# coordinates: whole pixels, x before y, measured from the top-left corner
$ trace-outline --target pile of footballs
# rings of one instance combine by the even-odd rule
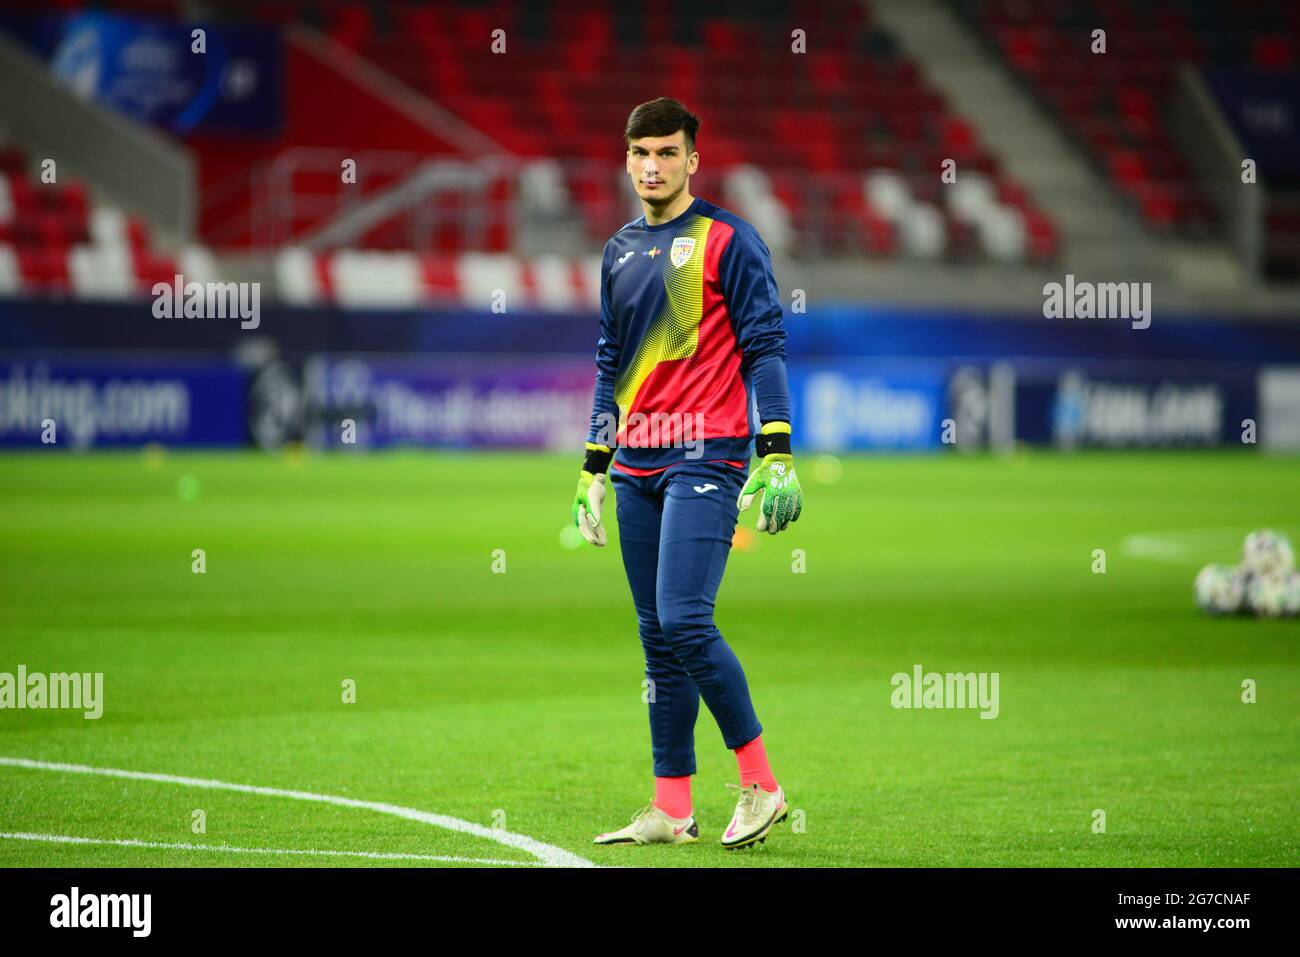
[[[1215,615],[1247,613],[1262,617],[1286,617],[1300,615],[1300,572],[1296,572],[1293,549],[1287,537],[1279,532],[1266,529],[1252,532],[1245,538],[1240,565],[1210,564],[1201,569],[1195,580],[1194,589],[1197,605],[1205,612]]]

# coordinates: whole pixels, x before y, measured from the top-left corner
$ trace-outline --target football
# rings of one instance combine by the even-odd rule
[[[1290,542],[1285,534],[1269,529],[1255,530],[1247,536],[1243,545],[1241,566],[1251,575],[1263,575],[1271,573],[1285,573],[1293,571],[1295,567],[1293,550]]]
[[[1252,576],[1247,588],[1246,601],[1249,608],[1256,616],[1269,618],[1280,617],[1288,613],[1289,596],[1288,592],[1292,573],[1272,571]]]
[[[1242,609],[1246,594],[1246,576],[1239,568],[1224,564],[1210,564],[1202,568],[1195,579],[1194,590],[1197,606],[1209,614],[1218,615],[1235,614]]]
[[[1282,614],[1289,616],[1300,615],[1300,572],[1290,572],[1287,576],[1287,581],[1282,590]]]
[[[1283,616],[1300,616],[1300,572],[1292,571],[1285,576],[1281,605]]]

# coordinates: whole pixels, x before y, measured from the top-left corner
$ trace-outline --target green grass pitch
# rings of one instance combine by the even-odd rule
[[[833,463],[800,456],[806,508],[792,531],[732,551],[716,619],[746,668],[769,754],[796,812],[760,849],[727,853],[716,842],[734,807],[735,762],[704,707],[697,727],[699,844],[675,847],[593,847],[593,835],[624,824],[653,791],[640,648],[614,532],[607,550],[564,546],[577,465],[574,456],[510,454],[128,454],[6,455],[0,462],[0,672],[103,672],[105,713],[96,721],[65,710],[0,710],[0,756],[190,777],[393,804],[522,834],[604,865],[695,866],[1183,866],[1296,866],[1300,853],[1300,622],[1205,618],[1192,606],[1191,581],[1201,563],[1233,560],[1251,527],[1280,527],[1300,542],[1300,459],[1231,452],[845,458],[838,478]],[[0,866],[430,866],[420,855],[526,862],[533,856],[485,837],[357,808],[266,795],[0,764]],[[992,721],[971,710],[895,710],[890,677],[919,664],[928,672],[998,672],[1001,713]],[[181,846],[52,843],[12,835],[39,835]],[[205,550],[206,574],[192,573],[193,549]],[[1105,574],[1093,574],[1094,549],[1105,549]],[[1257,702],[1241,701],[1246,679],[1255,682]],[[380,861],[340,852],[409,855]],[[356,703],[341,700],[347,679],[355,682]],[[1094,810],[1105,811],[1105,833],[1094,832]]]

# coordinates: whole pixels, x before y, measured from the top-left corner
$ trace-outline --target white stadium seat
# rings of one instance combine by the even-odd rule
[[[540,256],[531,261],[532,272],[536,288],[537,304],[540,308],[559,311],[579,309],[585,307],[579,289],[575,286],[573,260],[556,254]]]
[[[418,305],[424,297],[424,285],[419,261],[413,254],[401,252],[373,252],[346,250],[335,255],[331,263],[331,278],[334,286],[336,302],[345,306],[367,306],[408,307]]]
[[[597,255],[585,257],[579,264],[584,283],[584,287],[587,304],[594,309],[600,309],[601,287],[601,274],[603,258]]]
[[[946,244],[946,231],[942,215],[934,206],[923,203],[913,203],[899,225],[899,232],[903,247],[910,255],[925,259],[935,259],[943,256]]]
[[[956,182],[945,186],[944,190],[949,206],[955,218],[975,226],[987,211],[997,208],[998,204],[994,187],[987,177],[977,172],[959,172]]]
[[[109,299],[126,298],[136,291],[136,282],[129,250],[124,246],[111,247],[84,245],[77,245],[70,249],[68,255],[68,271],[72,289],[78,298],[89,299]]]
[[[217,273],[217,268],[211,252],[205,247],[191,245],[184,248],[178,256],[178,265],[186,283],[193,281],[203,283],[221,280]]]
[[[322,296],[314,254],[300,247],[290,247],[283,250],[277,255],[275,263],[276,287],[278,296],[286,302],[298,305],[313,304],[319,302]]]
[[[100,206],[91,211],[89,227],[90,235],[96,246],[126,246],[128,242],[125,216],[121,211],[112,207]]]
[[[883,217],[900,225],[913,202],[912,194],[904,178],[893,170],[881,169],[870,171],[864,178],[864,194],[869,205]]]
[[[22,281],[16,254],[11,246],[4,244],[0,244],[0,294],[15,294],[22,291]]]
[[[505,294],[505,309],[525,308],[529,305],[525,300],[525,289],[520,261],[516,256],[508,254],[482,253],[464,253],[457,258],[457,274],[463,304],[471,309],[491,311],[499,291]]]
[[[978,224],[982,241],[985,249],[991,258],[1006,262],[1022,261],[1025,257],[1027,237],[1023,216],[1018,209],[1008,206],[997,206],[987,212]]]

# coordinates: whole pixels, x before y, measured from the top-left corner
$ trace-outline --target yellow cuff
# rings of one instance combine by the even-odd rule
[[[761,434],[770,434],[779,433],[792,434],[790,423],[782,421],[774,421],[763,424],[761,430]]]

